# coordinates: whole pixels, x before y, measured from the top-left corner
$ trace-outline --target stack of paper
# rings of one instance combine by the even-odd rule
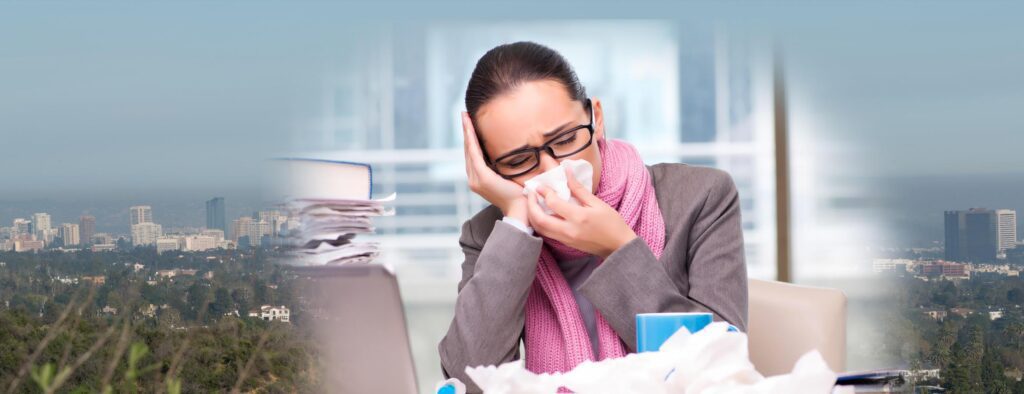
[[[395,194],[382,199],[292,199],[287,204],[287,208],[300,218],[300,229],[292,234],[289,242],[293,247],[286,257],[291,265],[328,265],[372,262],[379,254],[379,245],[375,242],[359,242],[353,241],[357,234],[374,232],[371,217],[394,215],[394,208],[383,204],[395,200]]]

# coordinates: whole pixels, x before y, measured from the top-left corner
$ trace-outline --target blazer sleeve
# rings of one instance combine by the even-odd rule
[[[438,347],[443,372],[446,378],[457,378],[467,385],[468,392],[480,391],[465,373],[466,366],[493,365],[519,359],[519,342],[523,334],[526,299],[535,277],[536,267],[543,243],[541,238],[529,235],[508,223],[498,220],[482,246],[474,237],[472,219],[463,225],[460,243],[465,257],[462,266],[462,278],[459,284],[454,316],[447,332]]]
[[[726,321],[745,332],[747,313],[747,282],[738,193],[731,177],[724,171],[713,178],[706,198],[687,236],[667,242],[687,242],[687,261],[658,261],[646,243],[638,237],[609,255],[581,287],[580,291],[593,303],[631,351],[636,351],[635,315],[639,313],[678,312],[711,312],[717,321]],[[686,264],[688,286],[681,286],[673,281],[665,268],[667,264]]]

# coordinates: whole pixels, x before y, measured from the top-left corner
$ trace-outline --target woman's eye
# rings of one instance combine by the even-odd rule
[[[576,139],[576,134],[574,133],[569,137],[564,139],[556,142],[555,144],[558,145],[566,145],[571,143],[575,141]]]
[[[503,165],[510,168],[514,168],[519,167],[525,164],[529,161],[529,158],[516,158],[505,162]]]

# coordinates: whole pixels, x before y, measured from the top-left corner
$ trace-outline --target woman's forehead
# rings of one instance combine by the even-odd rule
[[[543,134],[554,130],[568,122],[578,121],[581,105],[569,97],[565,87],[555,81],[536,81],[526,83],[507,93],[496,97],[483,106],[477,115],[477,126],[487,144],[497,151],[517,148],[524,144],[541,144],[545,138]]]

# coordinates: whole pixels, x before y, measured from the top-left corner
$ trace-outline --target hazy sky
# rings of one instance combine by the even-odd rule
[[[255,186],[257,161],[282,150],[286,134],[320,114],[323,81],[345,55],[344,46],[360,38],[355,20],[426,18],[453,21],[482,18],[662,17],[675,14],[682,20],[714,20],[733,25],[771,28],[783,43],[792,102],[822,121],[821,132],[851,143],[866,143],[871,155],[864,164],[883,172],[902,175],[989,172],[1023,172],[1024,122],[1020,116],[1024,98],[1024,29],[1019,19],[1024,7],[1010,3],[880,3],[819,6],[809,2],[715,6],[689,5],[672,13],[645,4],[597,6],[593,3],[513,3],[486,9],[453,2],[428,7],[417,3],[355,5],[315,3],[85,3],[42,2],[0,4],[0,198],[32,198],[56,193],[94,195],[133,193],[165,194],[188,189],[214,195]]]

